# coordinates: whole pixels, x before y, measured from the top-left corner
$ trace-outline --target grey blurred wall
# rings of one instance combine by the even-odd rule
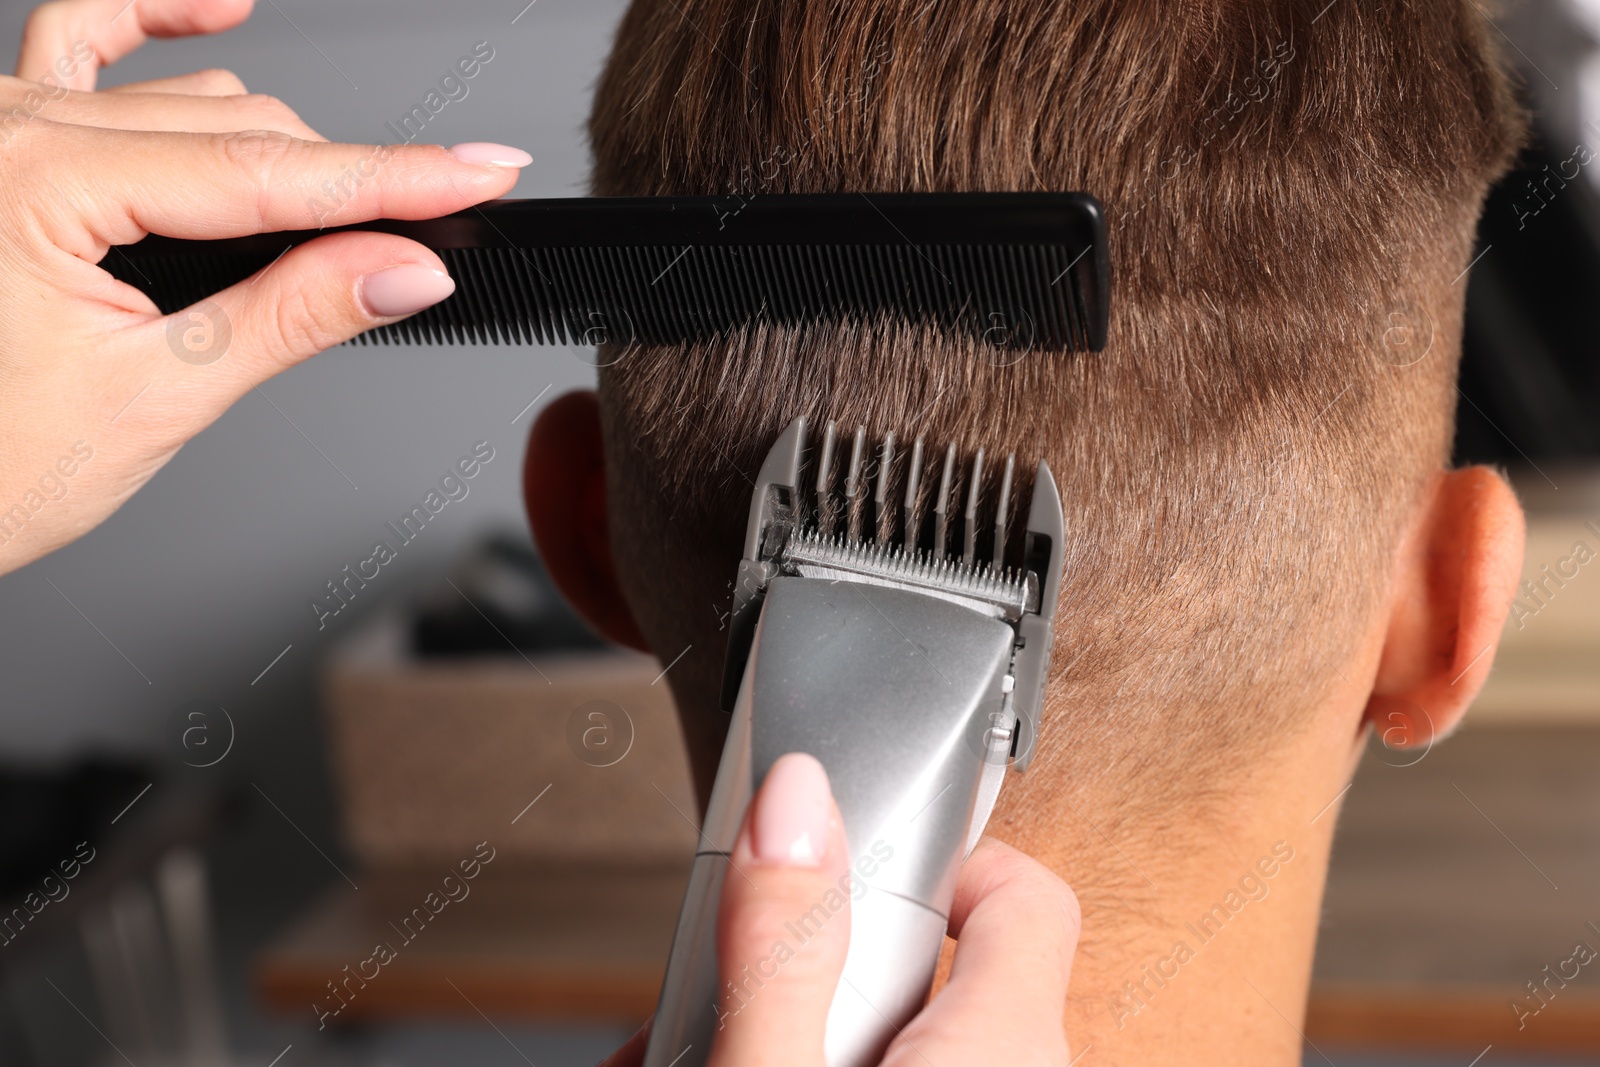
[[[402,590],[490,524],[523,525],[518,489],[521,452],[535,409],[512,421],[544,389],[541,403],[594,379],[583,349],[478,347],[422,349],[343,346],[323,354],[249,395],[187,447],[111,520],[72,546],[0,580],[0,759],[52,761],[89,749],[177,753],[182,707],[198,699],[226,707],[238,729],[233,763],[278,771],[316,790],[300,773],[315,766],[314,666],[330,645],[384,598]],[[583,127],[592,88],[623,5],[619,0],[261,0],[245,26],[218,37],[154,42],[101,75],[104,86],[210,67],[231,68],[254,91],[279,96],[329,139],[365,142],[395,139],[383,129],[417,103],[458,58],[485,40],[495,51],[464,99],[449,103],[427,126],[425,138],[443,143],[491,139],[527,148],[535,157],[512,196],[572,196],[583,192],[588,160]],[[308,602],[344,566],[367,556],[387,521],[408,510],[478,440],[490,441],[496,454],[463,501],[450,504],[354,604],[319,632]],[[0,58],[9,71],[29,5],[12,0],[0,8]]]

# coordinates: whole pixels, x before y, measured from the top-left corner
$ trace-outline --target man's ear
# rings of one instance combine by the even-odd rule
[[[1385,644],[1365,717],[1394,748],[1425,744],[1454,730],[1487,679],[1522,568],[1525,532],[1522,510],[1505,478],[1489,468],[1471,467],[1444,473],[1436,479],[1423,511],[1402,548],[1397,564]]]
[[[523,471],[524,504],[541,557],[558,590],[593,629],[614,642],[643,651],[650,651],[618,582],[610,547],[603,445],[597,395],[589,389],[563,395],[546,406],[531,430]]]

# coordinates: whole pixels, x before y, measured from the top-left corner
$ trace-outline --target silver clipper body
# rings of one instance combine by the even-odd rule
[[[847,462],[832,422],[817,448],[808,448],[806,422],[797,419],[768,453],[754,492],[732,615],[724,703],[732,718],[678,925],[644,1064],[648,1067],[692,1067],[705,1062],[724,1013],[759,995],[762,976],[755,960],[722,1004],[716,952],[717,911],[730,854],[750,799],[774,761],[789,751],[811,752],[827,769],[851,848],[850,950],[829,1014],[825,1043],[828,1067],[869,1067],[925,1002],[939,957],[959,865],[980,837],[1008,769],[1025,769],[1036,743],[1061,566],[1063,520],[1059,495],[1047,464],[1039,463],[1020,539],[1012,535],[1013,459],[984,486],[983,453],[958,472],[954,445],[926,465],[922,438],[897,457],[893,435],[886,435],[868,461],[864,430],[856,430]],[[837,913],[826,900],[785,927],[796,948]]]

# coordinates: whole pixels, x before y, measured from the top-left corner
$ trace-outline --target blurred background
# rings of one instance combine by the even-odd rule
[[[544,402],[594,379],[590,350],[556,348],[402,349],[341,347],[261,387],[201,436],[109,522],[69,548],[0,581],[0,905],[0,963],[0,1064],[590,1064],[614,1048],[651,1010],[696,830],[660,663],[596,645],[551,594],[523,526],[519,472],[525,433]],[[1434,751],[1372,749],[1350,797],[1335,853],[1308,1030],[1308,1061],[1360,1065],[1594,1062],[1600,1055],[1600,984],[1591,972],[1537,998],[1532,988],[1581,941],[1600,942],[1600,569],[1572,563],[1577,542],[1600,551],[1600,204],[1595,165],[1572,166],[1577,145],[1600,154],[1600,0],[1550,0],[1508,8],[1496,23],[1521,71],[1540,137],[1489,204],[1471,277],[1458,458],[1506,466],[1530,510],[1527,579],[1540,584],[1511,622],[1494,678],[1461,735]],[[247,25],[220,38],[151,43],[103,76],[104,85],[217,66],[286,101],[330,139],[378,143],[480,41],[493,51],[468,89],[428,122],[427,141],[501,140],[535,153],[513,196],[581,195],[588,163],[582,125],[620,0],[263,0]],[[476,454],[480,473],[381,572],[321,622],[310,604],[330,591],[458,461]],[[0,8],[0,64],[9,70],[29,3]],[[1397,344],[1426,347],[1431,325],[1396,319]]]

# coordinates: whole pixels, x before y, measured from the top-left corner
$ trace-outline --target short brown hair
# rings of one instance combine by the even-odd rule
[[[1069,534],[1049,704],[1037,765],[1083,782],[1144,778],[1127,796],[1161,804],[1201,788],[1218,766],[1250,758],[1326,684],[1357,630],[1377,609],[1401,523],[1426,480],[1449,460],[1465,271],[1484,194],[1518,149],[1523,125],[1482,15],[1470,0],[1160,3],[1131,0],[975,0],[960,4],[867,0],[827,4],[772,0],[634,0],[621,25],[591,116],[595,192],[604,195],[1083,189],[1103,199],[1109,218],[1115,309],[1103,354],[1033,354],[1010,366],[976,340],[891,324],[750,327],[723,341],[634,351],[600,375],[618,553],[652,640],[720,647],[717,616],[737,559],[752,474],[778,431],[797,414],[1048,458],[1063,493]],[[700,701],[713,698],[709,677],[684,682]]]

